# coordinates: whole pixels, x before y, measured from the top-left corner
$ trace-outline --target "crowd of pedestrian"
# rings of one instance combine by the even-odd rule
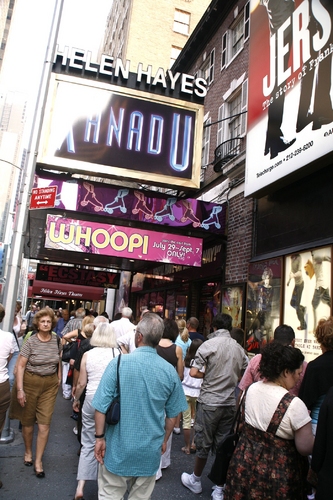
[[[124,307],[119,315],[110,322],[107,312],[99,315],[82,308],[72,311],[53,311],[49,306],[39,310],[34,303],[23,321],[21,314],[21,304],[17,301],[12,332],[0,331],[0,432],[4,425],[6,414],[20,422],[25,449],[23,465],[34,468],[37,479],[45,478],[43,457],[47,444],[56,398],[60,390],[64,398],[71,400],[75,434],[79,442],[77,482],[74,500],[83,500],[85,481],[97,481],[99,500],[109,499],[122,500],[127,490],[129,500],[150,499],[156,481],[162,479],[162,470],[171,466],[172,435],[183,432],[184,444],[181,450],[185,455],[196,454],[193,471],[182,472],[180,479],[185,488],[194,494],[203,493],[201,480],[210,454],[216,455],[216,467],[223,439],[230,433],[234,421],[238,402],[242,399],[242,426],[239,440],[231,459],[226,477],[213,478],[211,500],[273,499],[302,500],[310,499],[327,500],[332,496],[333,431],[333,317],[319,321],[315,334],[323,354],[307,364],[301,351],[295,347],[295,332],[289,325],[281,325],[276,328],[273,340],[250,360],[244,348],[244,331],[232,328],[232,317],[218,312],[212,320],[211,332],[206,338],[198,332],[199,320],[193,317],[186,320],[163,319],[147,309],[143,311],[136,325],[130,307]],[[120,413],[112,425],[109,420],[110,404],[118,397],[120,401]],[[33,446],[35,423],[37,427],[36,450]],[[6,311],[0,303],[0,323]]]

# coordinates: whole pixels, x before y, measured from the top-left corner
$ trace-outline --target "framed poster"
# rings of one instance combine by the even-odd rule
[[[230,285],[222,287],[222,313],[229,314],[232,318],[232,324],[233,328],[242,328],[243,313],[244,307],[243,305],[245,284],[237,285]]]
[[[263,345],[272,340],[275,328],[280,324],[281,285],[282,269],[282,258],[278,257],[271,259],[250,263],[249,266],[247,288],[246,322],[245,326],[247,343],[246,341],[246,347],[249,352],[258,353]]]
[[[331,247],[324,247],[297,253],[294,253],[286,257],[285,261],[284,310],[284,323],[293,327],[296,337],[296,341],[295,346],[301,349],[307,361],[311,361],[321,352],[319,344],[315,340],[314,334],[318,321],[323,318],[328,318],[331,313]]]

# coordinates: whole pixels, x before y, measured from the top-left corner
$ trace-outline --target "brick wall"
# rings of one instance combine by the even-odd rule
[[[248,269],[248,263],[251,257],[251,249],[253,218],[253,199],[245,199],[242,192],[230,200],[228,212],[228,237],[225,279],[225,284],[239,283],[247,281]]]

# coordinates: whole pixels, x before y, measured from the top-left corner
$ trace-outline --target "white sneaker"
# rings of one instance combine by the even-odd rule
[[[212,488],[214,489],[213,490],[211,496],[211,500],[223,500],[224,498],[224,488],[218,490],[217,491],[216,486]]]
[[[176,426],[173,430],[173,432],[174,434],[179,435],[181,431],[180,432],[180,428],[176,428]]]
[[[184,473],[181,476],[181,480],[182,484],[186,487],[192,492],[196,494],[200,494],[202,491],[202,486],[201,481],[194,481],[193,476],[192,474]]]
[[[78,430],[77,427],[75,427],[73,428],[73,432],[76,436],[78,434]]]

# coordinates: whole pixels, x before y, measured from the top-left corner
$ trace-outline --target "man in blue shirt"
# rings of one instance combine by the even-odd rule
[[[123,499],[125,492],[129,491],[128,500],[149,499],[154,488],[156,473],[159,467],[161,452],[164,453],[167,441],[174,427],[177,415],[187,408],[186,398],[177,372],[172,366],[157,354],[156,347],[162,337],[164,327],[163,320],[156,314],[146,313],[136,327],[135,340],[137,349],[129,355],[123,355],[120,362],[119,373],[121,414],[119,424],[112,426],[105,426],[105,414],[117,391],[117,360],[112,360],[105,371],[92,403],[95,408],[95,457],[100,463],[98,480],[99,492],[99,500],[109,499],[116,500]]]

